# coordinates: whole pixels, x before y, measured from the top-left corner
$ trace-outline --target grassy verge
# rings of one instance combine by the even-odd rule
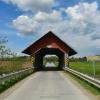
[[[71,79],[72,78],[82,85],[82,86],[90,92],[95,95],[100,95],[100,88],[98,88],[95,86],[91,84],[84,80],[83,80],[80,78],[76,76],[71,74],[71,73],[64,71],[66,75],[67,73],[70,77],[71,75]]]
[[[0,84],[0,93],[1,93],[12,86],[16,83],[30,75],[34,72],[36,71],[31,71],[33,72],[26,73],[20,76],[16,77],[13,78],[4,82]]]

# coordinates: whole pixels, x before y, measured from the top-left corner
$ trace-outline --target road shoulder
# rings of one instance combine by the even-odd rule
[[[71,80],[73,84],[74,83],[81,91],[82,89],[83,94],[88,96],[91,100],[100,100],[100,95],[96,95],[92,94],[89,90],[86,89],[78,82],[71,76],[68,74],[66,73],[68,72],[63,72],[64,75],[68,78],[69,78],[70,82]]]
[[[32,74],[20,81],[9,88],[2,93],[0,95],[0,100],[5,100],[5,98],[7,98],[11,93],[12,95],[12,92],[19,88],[28,80],[34,76],[32,75],[36,76],[33,74],[37,74],[35,73]]]

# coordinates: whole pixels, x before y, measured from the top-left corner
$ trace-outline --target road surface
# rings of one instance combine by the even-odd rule
[[[15,90],[3,100],[91,100],[82,92],[83,91],[79,89],[78,86],[77,86],[68,79],[62,72],[58,71],[43,71],[38,72],[30,76],[20,87]]]

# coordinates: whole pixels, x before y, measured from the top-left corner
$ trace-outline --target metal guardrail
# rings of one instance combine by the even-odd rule
[[[22,70],[12,73],[8,74],[4,76],[0,77],[0,83],[2,83],[13,78],[20,76],[26,73],[29,73],[33,71],[33,68],[30,68]]]
[[[67,67],[65,67],[64,70],[69,72],[74,75],[84,80],[97,87],[100,88],[100,80],[98,80],[87,75],[74,70]]]

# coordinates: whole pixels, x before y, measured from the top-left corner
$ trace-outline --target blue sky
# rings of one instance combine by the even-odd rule
[[[0,0],[0,35],[5,36],[7,36],[8,40],[7,46],[13,51],[17,52],[20,55],[21,51],[31,44],[33,42],[42,36],[47,32],[50,30],[52,31],[72,47],[78,52],[77,56],[96,55],[100,54],[100,1],[98,0],[50,0],[24,0],[24,3],[23,0]]]

